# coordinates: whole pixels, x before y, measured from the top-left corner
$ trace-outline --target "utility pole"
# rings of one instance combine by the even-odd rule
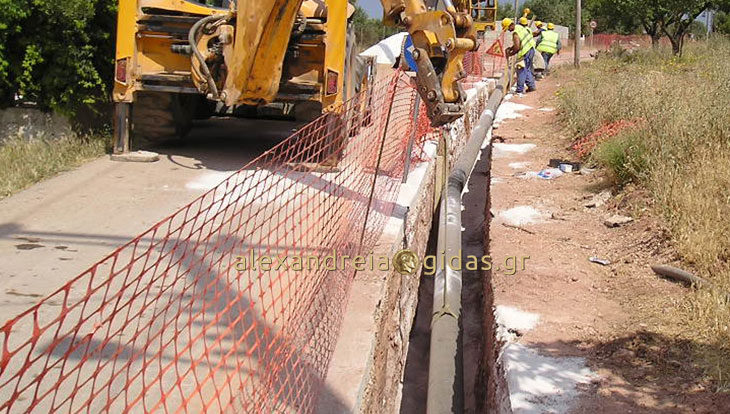
[[[519,0],[514,0],[515,21],[515,24],[517,24],[517,21],[521,15],[519,11]]]
[[[574,63],[575,67],[579,68],[580,66],[581,41],[582,31],[582,7],[581,0],[576,0],[576,19],[575,42],[575,50]]]

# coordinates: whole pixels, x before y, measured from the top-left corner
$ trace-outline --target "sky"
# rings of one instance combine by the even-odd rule
[[[382,18],[383,11],[382,10],[382,6],[380,0],[358,0],[358,4],[366,10],[371,17],[378,18]]]

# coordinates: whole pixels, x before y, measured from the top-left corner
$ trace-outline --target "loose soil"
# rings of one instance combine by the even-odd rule
[[[570,138],[561,134],[557,111],[546,109],[555,107],[555,93],[559,87],[558,78],[549,78],[538,83],[539,91],[520,97],[514,96],[510,102],[529,106],[521,118],[505,120],[494,132],[496,142],[511,144],[537,144],[536,148],[524,153],[494,151],[492,192],[494,221],[491,234],[492,255],[496,264],[510,256],[530,256],[525,270],[512,276],[499,272],[494,273],[495,302],[540,315],[540,322],[532,331],[518,333],[518,342],[546,355],[557,357],[583,357],[597,376],[591,383],[583,386],[571,410],[576,413],[730,413],[730,395],[713,393],[712,384],[690,359],[692,343],[667,334],[675,323],[669,310],[688,293],[688,288],[656,277],[649,267],[655,264],[671,264],[677,257],[660,221],[650,215],[649,198],[639,190],[630,188],[612,195],[605,205],[590,208],[585,206],[597,194],[611,187],[601,171],[584,174],[569,173],[552,180],[520,176],[524,172],[536,172],[548,167],[550,159],[558,158],[577,161]],[[535,223],[515,225],[500,222],[499,212],[521,206],[530,206],[543,213]],[[635,221],[617,228],[608,228],[602,222],[614,214],[633,216]],[[592,263],[589,256],[611,261],[608,266]]]

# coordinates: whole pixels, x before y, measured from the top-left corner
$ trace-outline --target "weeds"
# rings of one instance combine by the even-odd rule
[[[646,171],[647,158],[645,145],[641,139],[642,130],[624,133],[619,136],[604,142],[596,147],[591,156],[597,163],[609,169],[613,174],[616,184],[622,185],[640,178],[642,174]]]
[[[619,185],[634,182],[647,188],[655,200],[657,211],[666,221],[683,262],[700,275],[712,280],[718,287],[718,292],[698,291],[691,294],[678,306],[675,327],[682,335],[697,342],[696,356],[717,385],[717,390],[730,390],[730,305],[724,301],[725,292],[730,292],[730,110],[730,77],[725,62],[730,53],[730,39],[719,38],[688,45],[684,57],[673,57],[669,51],[644,50],[629,54],[617,54],[600,59],[577,72],[573,69],[564,69],[561,75],[575,80],[559,92],[562,121],[569,132],[577,139],[584,138],[607,124],[638,119],[647,120],[637,127],[623,130],[609,139],[598,141],[589,158],[610,170]]]
[[[0,144],[0,199],[6,197],[35,183],[58,173],[75,167],[90,159],[100,156],[105,152],[107,139],[101,136],[94,135],[81,138],[71,137],[54,140],[46,140],[40,139],[28,140],[20,138],[11,139]]]

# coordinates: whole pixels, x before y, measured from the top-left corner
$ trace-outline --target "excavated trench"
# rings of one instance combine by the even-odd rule
[[[495,335],[496,324],[494,319],[491,271],[476,271],[462,270],[462,308],[460,322],[460,348],[457,354],[457,367],[461,380],[456,382],[453,398],[455,407],[466,413],[493,412],[509,412],[509,397],[504,376],[498,363],[499,350]],[[412,414],[426,412],[429,375],[429,355],[433,309],[434,276],[422,274],[419,290],[419,300],[414,323],[411,333],[403,384],[403,395],[400,412],[404,414]],[[462,227],[462,253],[463,263],[470,256],[481,257],[489,254],[490,196],[491,168],[491,144],[482,149],[468,184],[469,191],[463,197]],[[427,250],[428,255],[437,255],[438,222],[433,224]],[[434,217],[440,217],[437,211]]]

